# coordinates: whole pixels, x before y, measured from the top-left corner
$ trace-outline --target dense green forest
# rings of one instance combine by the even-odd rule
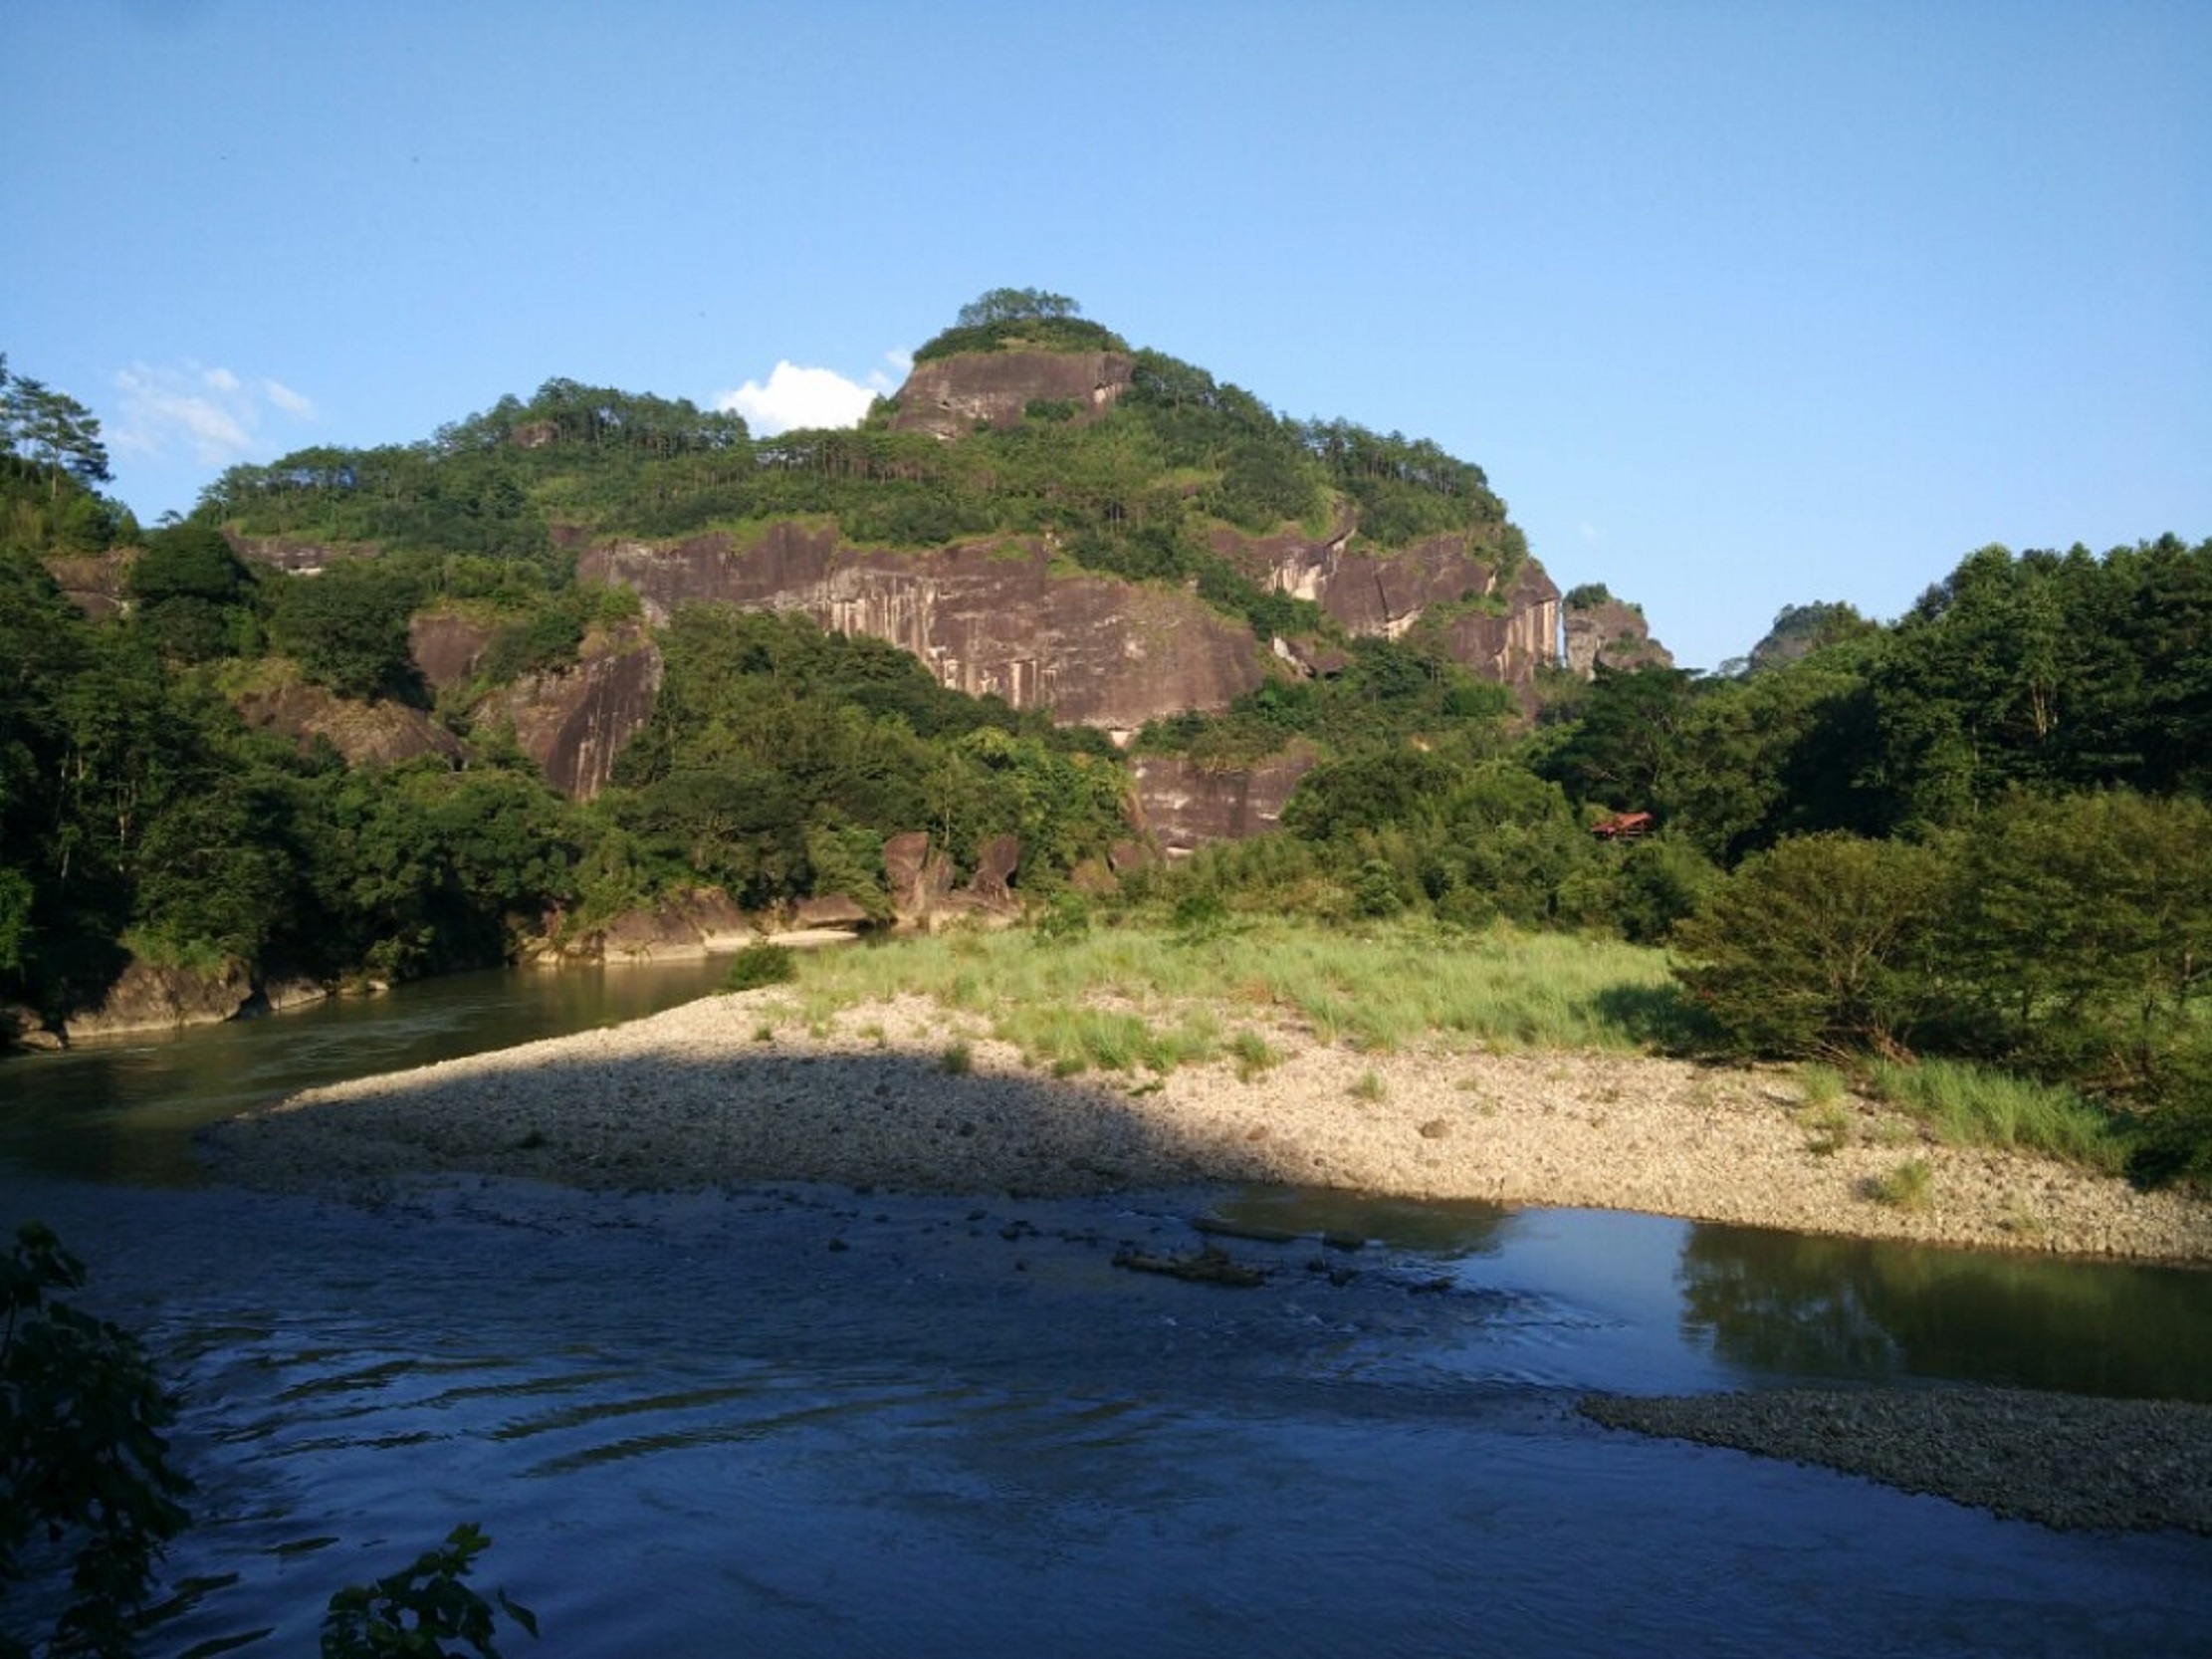
[[[923,548],[966,537],[1035,536],[1076,567],[1189,588],[1262,636],[1298,633],[1342,650],[1341,674],[1265,685],[1222,713],[1158,721],[1136,745],[1229,767],[1293,749],[1318,759],[1285,808],[1282,832],[1139,875],[1091,906],[1188,914],[1294,910],[1353,925],[1388,917],[1607,932],[1675,950],[1682,996],[1712,1048],[1769,1056],[1952,1055],[2079,1088],[2142,1126],[2141,1170],[2205,1173],[2212,1136],[2212,1033],[2203,1000],[2212,929],[2212,543],[1971,554],[1893,623],[1827,602],[1791,608],[1747,659],[1714,676],[1660,669],[1546,679],[1534,719],[1415,631],[1400,640],[1349,639],[1314,605],[1262,591],[1212,551],[1215,532],[1346,525],[1383,550],[1452,533],[1509,567],[1525,550],[1480,470],[1424,441],[1283,415],[1189,363],[1138,349],[1129,392],[1102,414],[1049,405],[953,443],[894,429],[886,402],[859,428],[755,438],[737,416],[556,378],[406,446],[309,450],[223,474],[188,518],[145,533],[111,499],[96,420],[36,380],[0,379],[0,997],[53,1017],[96,1000],[126,959],[389,978],[496,960],[548,925],[579,930],[675,889],[717,885],[756,909],[832,891],[884,916],[884,837],[922,828],[960,858],[1001,831],[1023,839],[1022,889],[1042,903],[1129,830],[1127,762],[1095,735],[946,691],[909,655],[782,616],[691,607],[660,633],[666,675],[653,720],[591,803],[559,797],[483,708],[490,690],[642,627],[634,595],[577,584],[571,549],[596,533],[664,538],[805,517],[860,545]],[[241,695],[280,682],[416,708],[460,740],[456,752],[375,768],[248,726]],[[998,290],[921,353],[1128,349],[1061,296]],[[410,657],[408,619],[429,610],[469,616],[492,633],[472,683],[434,696]],[[122,610],[95,621],[61,592],[54,568],[108,550],[130,550]],[[265,536],[371,550],[301,579],[238,555]],[[1623,811],[1653,814],[1658,832],[1612,843],[1590,827]]]

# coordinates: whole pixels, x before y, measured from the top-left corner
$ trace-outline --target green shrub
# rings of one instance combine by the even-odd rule
[[[1937,994],[1934,918],[1940,913],[1944,870],[1936,853],[1923,846],[1831,833],[1790,839],[1747,861],[1673,932],[1681,979],[1739,1051],[1795,1057],[1892,1051],[1931,1009]]]
[[[763,940],[750,944],[734,956],[724,982],[725,991],[738,992],[791,982],[797,975],[796,953],[788,947]]]
[[[1092,922],[1091,904],[1079,892],[1063,891],[1054,896],[1034,924],[1034,931],[1039,940],[1065,942],[1083,939],[1090,934]]]
[[[189,1522],[179,1500],[191,1485],[171,1464],[165,1430],[175,1418],[175,1404],[132,1334],[62,1302],[54,1293],[82,1288],[86,1271],[44,1224],[25,1221],[0,1266],[0,1592],[26,1572],[21,1552],[34,1545],[65,1551],[71,1566],[70,1597],[57,1619],[47,1651],[58,1653],[126,1653],[161,1550]],[[0,1628],[0,1653],[32,1652],[31,1644]]]
[[[320,1651],[324,1659],[448,1659],[471,1652],[483,1659],[500,1659],[495,1640],[500,1610],[535,1638],[540,1634],[535,1614],[499,1590],[496,1605],[462,1581],[491,1540],[474,1525],[464,1524],[453,1531],[442,1545],[424,1552],[410,1566],[364,1585],[348,1585],[331,1596],[321,1634]]]

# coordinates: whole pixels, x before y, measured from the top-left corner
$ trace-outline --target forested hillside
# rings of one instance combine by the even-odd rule
[[[0,512],[0,988],[21,1033],[97,1004],[130,961],[269,979],[386,979],[499,959],[548,934],[568,942],[666,895],[713,887],[757,913],[827,893],[886,918],[885,838],[922,830],[962,872],[994,836],[1019,838],[1019,896],[1232,918],[1242,910],[1594,930],[1673,946],[1709,1043],[1759,1055],[1954,1055],[2065,1084],[2174,1130],[2145,1164],[2186,1169],[2202,1145],[2176,1126],[2212,1121],[2212,1050],[2202,998],[2212,932],[2212,543],[1970,555],[1893,623],[1825,601],[1792,608],[1731,673],[1546,671],[1519,694],[1470,666],[1460,625],[1498,611],[1529,556],[1481,471],[1424,441],[1284,416],[1191,364],[1126,345],[1057,296],[999,292],[916,356],[957,366],[1003,354],[1092,353],[1112,376],[1093,397],[1034,402],[950,437],[906,429],[889,399],[858,429],[755,438],[735,415],[557,379],[403,446],[309,450],[222,475],[190,517],[143,534],[106,483],[97,422],[61,392],[9,377]],[[1122,747],[1037,709],[961,695],[910,652],[786,612],[660,600],[576,575],[582,553],[618,542],[656,552],[711,533],[717,559],[740,561],[775,526],[890,552],[965,546],[1195,600],[1252,641],[1251,688],[1218,706],[1161,714]],[[1130,762],[1162,755],[1206,777],[1288,757],[1305,770],[1274,834],[1131,874],[1143,830]],[[515,733],[526,696],[628,651],[654,654],[653,703],[587,800],[554,791]],[[1265,550],[1293,545],[1455,573],[1383,628],[1286,592]],[[427,621],[471,641],[458,666],[425,672]],[[1619,837],[1591,832],[1617,814],[1651,815]]]

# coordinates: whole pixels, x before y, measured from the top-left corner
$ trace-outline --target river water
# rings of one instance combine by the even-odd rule
[[[200,1486],[171,1576],[225,1578],[157,1628],[151,1651],[306,1652],[331,1588],[392,1569],[468,1519],[495,1539],[477,1574],[538,1611],[547,1636],[504,1643],[511,1654],[1280,1655],[1362,1653],[2155,1654],[2211,1651],[2212,1540],[2180,1535],[2060,1534],[1824,1471],[1597,1429],[1572,1411],[1582,1391],[1683,1391],[1841,1380],[1899,1387],[1988,1382],[2130,1395],[2212,1399],[2212,1275],[1852,1243],[1620,1214],[1418,1204],[1274,1189],[1158,1192],[1079,1201],[952,1200],[797,1186],[668,1195],[587,1195],[472,1179],[428,1183],[374,1209],[200,1184],[189,1141],[198,1123],[308,1083],[639,1014],[707,988],[713,969],[472,977],[246,1025],[0,1065],[0,1217],[44,1216],[93,1270],[96,1308],[140,1330],[186,1400],[176,1448]],[[1252,1291],[1192,1285],[1115,1268],[1115,1250],[1189,1251],[1197,1213],[1302,1236],[1229,1248],[1274,1274]]]

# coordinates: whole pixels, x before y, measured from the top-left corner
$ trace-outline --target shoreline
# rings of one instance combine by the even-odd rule
[[[1390,1196],[1636,1211],[1700,1221],[1930,1244],[2169,1263],[2212,1264],[2212,1205],[2026,1154],[1937,1144],[1895,1111],[1847,1094],[1818,1129],[1796,1114],[1804,1103],[1793,1071],[1595,1053],[1482,1053],[1438,1042],[1362,1055],[1287,1027],[1267,1034],[1280,1063],[1242,1073],[1227,1059],[1166,1072],[1050,1076],[990,1036],[986,1019],[911,997],[851,1008],[809,1025],[783,987],[715,996],[624,1025],[316,1089],[203,1132],[202,1151],[217,1177],[252,1186],[358,1190],[412,1174],[481,1173],[596,1188],[675,1189],[790,1178],[935,1193],[1072,1194],[1220,1181],[1349,1188]],[[1876,1187],[1906,1161],[1927,1165],[1926,1201],[1915,1207],[1880,1200]]]

